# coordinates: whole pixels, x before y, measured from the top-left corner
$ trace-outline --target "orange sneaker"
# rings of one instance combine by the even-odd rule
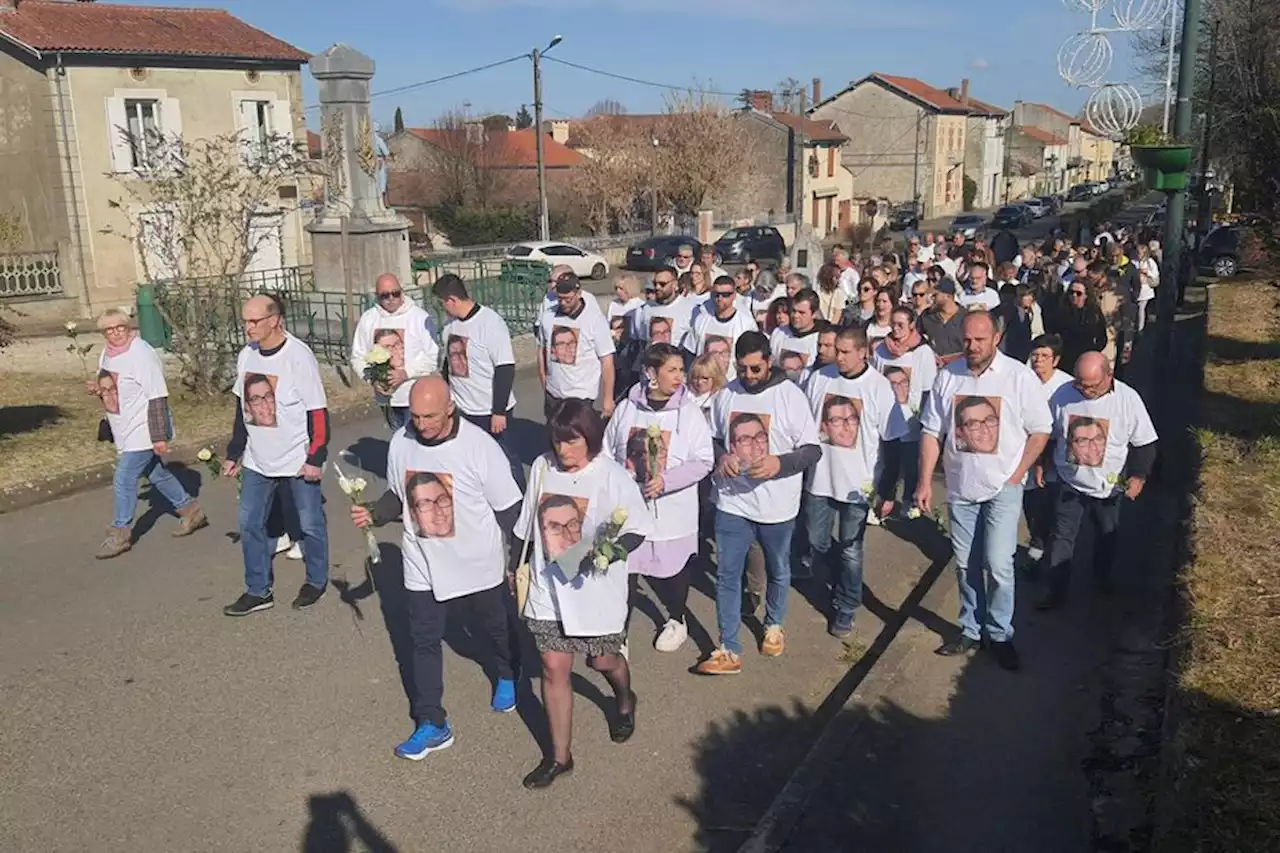
[[[721,646],[713,651],[710,656],[696,666],[695,673],[707,675],[727,675],[741,673],[742,665],[740,656]]]
[[[778,625],[770,625],[766,630],[760,649],[762,655],[769,657],[777,657],[783,654],[785,647],[785,634],[783,628]]]

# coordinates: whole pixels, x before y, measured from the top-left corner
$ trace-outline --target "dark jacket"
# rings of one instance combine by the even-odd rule
[[[1076,361],[1083,353],[1091,351],[1102,352],[1107,345],[1108,339],[1105,318],[1095,302],[1080,308],[1065,306],[1061,307],[1045,322],[1049,330],[1060,335],[1063,342],[1061,364],[1066,372],[1072,372]]]

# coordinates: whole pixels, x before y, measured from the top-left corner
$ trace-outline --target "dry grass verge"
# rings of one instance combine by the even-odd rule
[[[1200,489],[1194,507],[1192,534],[1194,559],[1183,574],[1189,609],[1189,645],[1178,685],[1183,715],[1176,736],[1176,751],[1183,756],[1175,792],[1174,825],[1168,835],[1169,849],[1202,853],[1245,853],[1280,850],[1280,291],[1266,283],[1233,283],[1215,287],[1210,302],[1203,424],[1195,433],[1202,455]]]
[[[82,379],[32,372],[4,372],[0,381],[0,488],[39,481],[81,471],[115,459],[114,445],[95,441],[102,410],[100,400],[85,393]],[[202,400],[178,391],[171,398],[179,446],[203,445],[230,432],[234,411],[229,399]],[[325,371],[325,384],[331,410],[366,400],[370,394],[364,385],[348,389],[332,371]],[[168,378],[171,391],[181,387],[175,375]]]

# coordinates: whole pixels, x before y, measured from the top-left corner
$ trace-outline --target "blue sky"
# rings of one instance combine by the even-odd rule
[[[559,33],[565,40],[550,54],[603,70],[680,86],[696,84],[733,93],[745,88],[771,88],[787,76],[806,82],[821,76],[826,95],[874,70],[917,77],[942,88],[969,77],[973,95],[1008,108],[1015,99],[1043,101],[1073,114],[1083,105],[1088,93],[1070,88],[1057,76],[1056,51],[1066,37],[1087,25],[1087,15],[1068,11],[1060,0],[811,0],[359,0],[197,0],[191,5],[216,5],[305,50],[317,52],[340,40],[370,55],[377,63],[374,91],[398,87],[525,53]],[[510,113],[532,100],[530,62],[522,62],[374,101],[375,117],[389,126],[396,105],[403,108],[407,125],[428,126],[440,113],[469,103],[472,114]],[[664,91],[545,63],[544,102],[549,117],[578,115],[603,98],[617,99],[632,113],[661,111]],[[1127,53],[1117,40],[1113,77],[1127,72]],[[132,0],[149,5],[182,5],[174,0]],[[315,100],[315,87],[308,85],[308,104]]]

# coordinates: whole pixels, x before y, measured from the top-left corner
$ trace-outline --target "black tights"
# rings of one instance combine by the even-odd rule
[[[571,756],[573,693],[571,678],[574,654],[565,652],[543,651],[541,655],[543,672],[541,683],[542,700],[547,714],[553,749],[552,759],[562,764],[567,763]],[[619,714],[629,714],[634,708],[635,698],[630,686],[631,682],[628,661],[621,655],[587,656],[587,665],[602,674],[614,690]]]

